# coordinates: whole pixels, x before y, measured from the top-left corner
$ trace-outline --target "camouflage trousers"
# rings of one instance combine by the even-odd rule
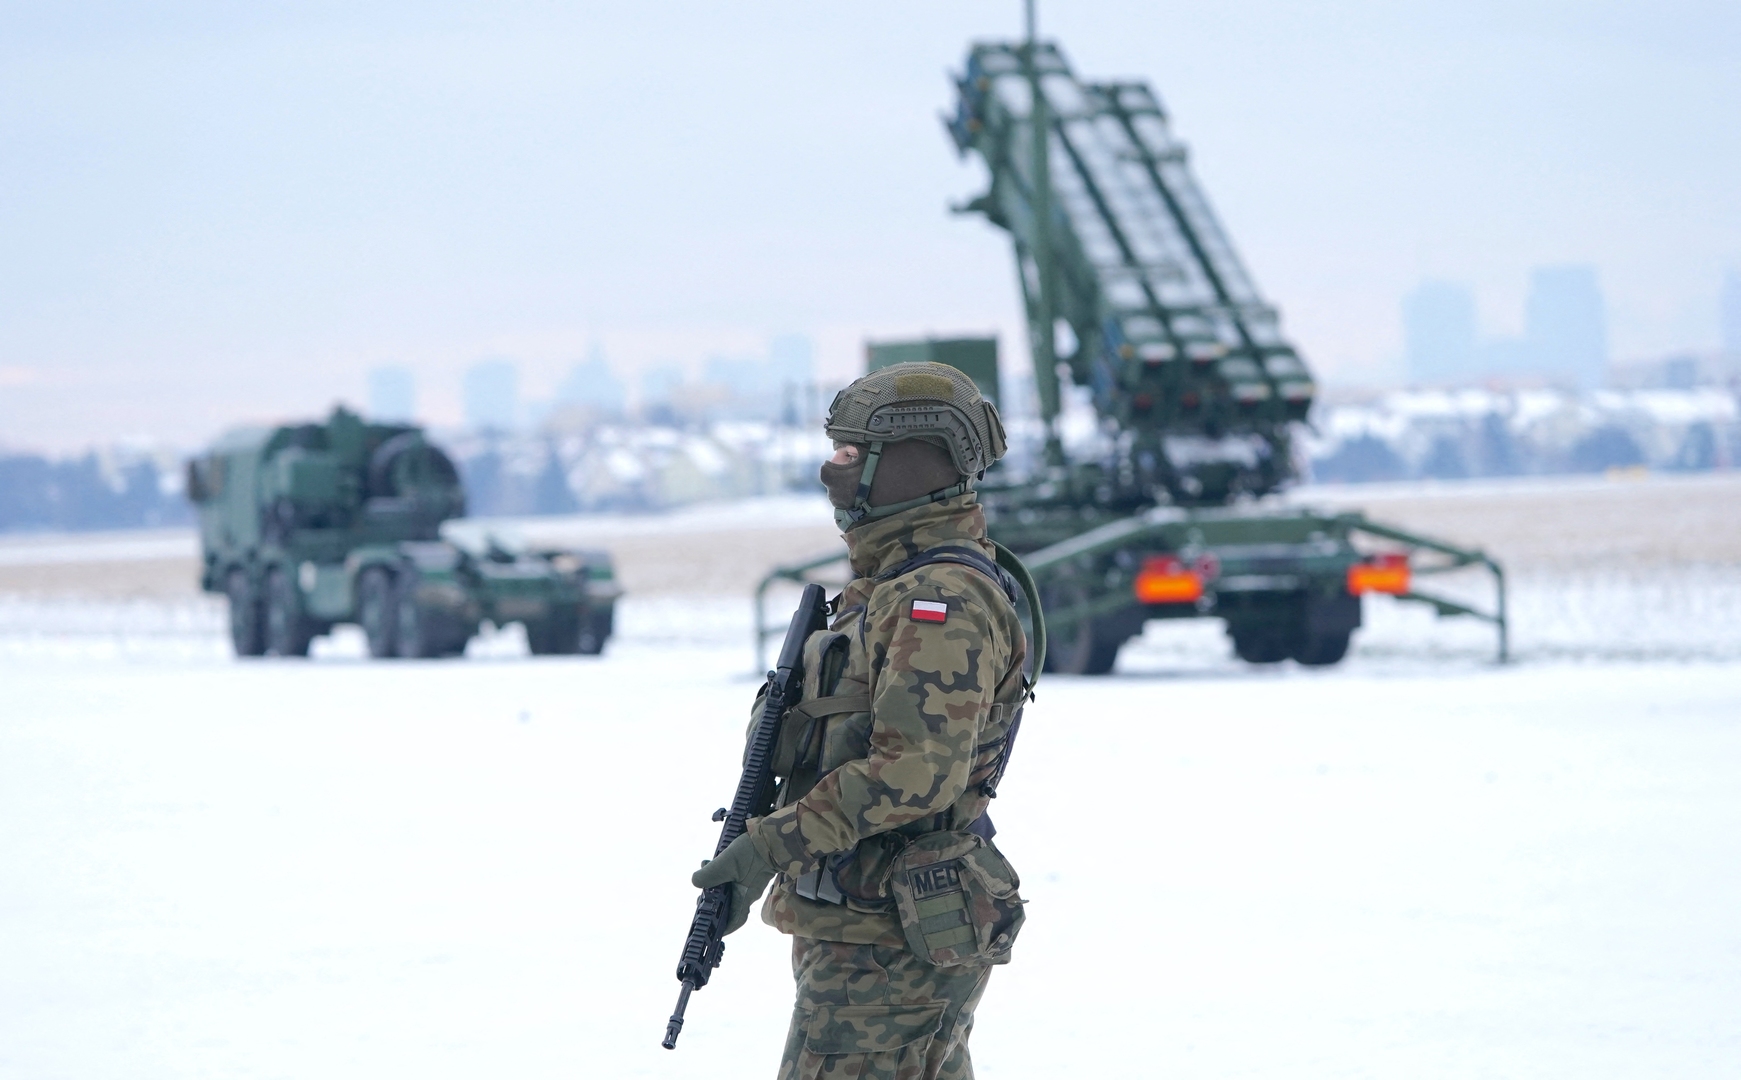
[[[975,1009],[989,978],[990,964],[937,969],[905,949],[793,937],[793,965],[797,986],[796,1004],[778,1080],[971,1080],[973,1073],[967,1044]]]

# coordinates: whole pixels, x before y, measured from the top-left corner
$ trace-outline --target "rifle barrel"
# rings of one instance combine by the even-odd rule
[[[692,982],[684,980],[681,985],[680,995],[672,1015],[669,1019],[665,1035],[661,1045],[666,1049],[674,1049],[684,1022],[684,1016],[690,995],[694,987]]]

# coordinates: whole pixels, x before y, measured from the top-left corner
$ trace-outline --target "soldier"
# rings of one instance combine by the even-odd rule
[[[733,884],[731,933],[772,878],[779,878],[763,909],[763,921],[792,936],[797,1001],[779,1074],[781,1080],[821,1078],[971,1078],[968,1036],[992,966],[1006,961],[1022,916],[1017,877],[994,845],[986,808],[1004,768],[1028,685],[1023,673],[1027,644],[1015,610],[1015,583],[998,565],[972,485],[1006,448],[998,414],[962,372],[939,363],[908,363],[881,369],[857,380],[834,399],[825,427],[837,450],[820,472],[844,534],[854,578],[832,605],[832,625],[806,641],[804,699],[786,715],[776,755],[777,807],[693,876],[696,887]]]

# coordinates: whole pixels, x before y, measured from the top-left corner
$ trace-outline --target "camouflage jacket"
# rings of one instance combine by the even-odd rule
[[[889,896],[889,864],[909,836],[967,825],[983,814],[989,799],[981,787],[994,773],[1020,698],[1026,640],[1015,610],[997,582],[981,571],[958,563],[934,563],[888,578],[888,571],[923,551],[942,546],[972,547],[994,558],[977,498],[971,493],[861,525],[845,534],[855,579],[843,590],[831,628],[812,636],[807,655],[832,642],[845,652],[834,687],[818,686],[814,663],[806,681],[806,699],[787,717],[786,728],[804,746],[794,754],[812,766],[787,770],[778,809],[753,825],[751,836],[781,874],[764,907],[763,920],[784,932],[817,939],[901,947],[905,943]],[[821,866],[837,882],[847,900],[832,904],[799,896],[795,880]]]

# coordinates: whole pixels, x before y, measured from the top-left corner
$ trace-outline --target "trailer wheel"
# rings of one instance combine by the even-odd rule
[[[385,568],[376,566],[363,571],[358,580],[358,594],[359,622],[367,638],[370,655],[376,658],[386,658],[395,655],[397,645],[396,634],[397,620],[396,601],[391,577]]]
[[[1293,659],[1304,666],[1332,666],[1345,658],[1350,643],[1351,631],[1315,633],[1304,635],[1292,654]]]
[[[1291,657],[1303,666],[1326,666],[1338,663],[1346,656],[1353,630],[1361,625],[1361,602],[1358,596],[1340,593],[1332,595],[1313,595],[1306,599]]]
[[[295,585],[282,567],[276,567],[268,574],[265,604],[264,646],[267,654],[286,657],[307,655],[313,634],[311,625],[302,612]]]
[[[1228,632],[1232,639],[1235,654],[1242,661],[1255,664],[1269,664],[1278,663],[1288,658],[1293,649],[1292,638],[1296,636],[1286,627],[1273,623],[1254,625],[1229,625]]]
[[[236,656],[258,656],[264,654],[264,646],[260,599],[243,569],[233,569],[225,581],[229,610],[230,632]]]

